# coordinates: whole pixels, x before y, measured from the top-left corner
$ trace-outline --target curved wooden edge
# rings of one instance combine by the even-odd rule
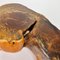
[[[45,56],[40,47],[37,40],[35,39],[37,38],[29,38],[29,41],[26,42],[25,47],[29,48],[36,57],[36,60],[51,60],[46,56]]]

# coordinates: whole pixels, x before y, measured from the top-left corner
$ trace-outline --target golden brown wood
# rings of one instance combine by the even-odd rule
[[[29,48],[29,50],[30,48],[32,52],[36,55],[37,59],[38,60],[50,60],[48,59],[53,60],[60,60],[60,30],[50,23],[49,20],[42,15],[38,13],[33,11],[26,7],[20,4],[12,3],[14,4],[7,4],[0,7],[0,25],[5,26],[7,29],[8,27],[10,31],[11,28],[11,30],[17,32],[15,31],[22,30],[23,31],[23,35],[25,40],[25,45],[24,46]]]

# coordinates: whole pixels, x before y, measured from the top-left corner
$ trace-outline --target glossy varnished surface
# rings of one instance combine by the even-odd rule
[[[46,58],[46,60],[48,60],[48,57],[46,57],[44,55],[41,50],[42,47],[40,47],[41,45],[41,43],[39,43],[39,39],[41,41],[44,46],[43,49],[44,47],[47,51],[47,55],[49,56],[49,60],[50,59],[54,57],[57,57],[57,55],[59,59],[60,53],[60,31],[48,21],[49,20],[42,15],[33,11],[22,5],[18,4],[7,4],[0,7],[0,23],[1,21],[3,25],[4,23],[4,27],[5,25],[8,29],[9,28],[13,30],[17,30],[17,31],[21,29],[24,33],[27,31],[29,31],[29,34],[25,36],[25,41],[26,41],[24,46],[25,46],[31,49],[36,56],[38,55],[40,57],[44,56],[44,58],[40,58],[43,60]],[[36,60],[40,60],[41,59],[39,58]],[[42,50],[46,52],[44,49]],[[34,42],[38,41],[37,42],[37,43]],[[35,51],[37,52],[34,52]],[[43,55],[40,55],[41,54]]]

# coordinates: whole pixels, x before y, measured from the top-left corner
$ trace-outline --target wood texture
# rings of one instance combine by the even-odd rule
[[[22,30],[23,32],[23,34],[27,32],[28,30],[29,32],[25,37],[25,45],[23,46],[25,46],[32,50],[33,53],[37,56],[37,60],[50,60],[48,59],[52,60],[50,59],[55,60],[60,60],[60,30],[54,26],[54,25],[49,22],[49,20],[42,15],[36,12],[35,12],[28,8],[20,4],[7,4],[0,7],[0,23],[1,21],[4,25],[5,26],[7,22],[7,26],[5,27],[10,28],[13,30],[14,30],[14,29],[18,31],[18,30]]]

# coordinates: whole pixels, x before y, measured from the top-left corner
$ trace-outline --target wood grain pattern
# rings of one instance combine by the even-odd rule
[[[30,32],[24,37],[25,39],[25,45],[23,46],[29,47],[27,48],[31,49],[32,52],[36,55],[37,59],[38,60],[50,60],[48,59],[53,60],[60,60],[60,30],[54,26],[54,25],[49,22],[49,20],[42,15],[36,12],[35,12],[28,8],[20,4],[12,3],[14,4],[7,4],[0,7],[0,23],[3,23],[5,27],[5,24],[7,28],[11,28],[13,31],[14,29],[18,31],[18,30],[22,30],[23,31],[23,35],[28,31]],[[7,26],[6,24],[7,22]]]

